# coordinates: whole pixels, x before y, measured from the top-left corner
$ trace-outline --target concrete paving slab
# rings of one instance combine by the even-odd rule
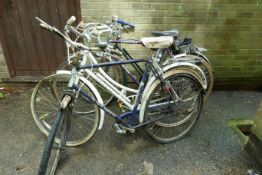
[[[156,143],[146,136],[142,130],[130,135],[119,135],[115,133],[112,127],[113,119],[107,118],[103,129],[97,132],[93,139],[89,142],[81,146],[69,149],[67,158],[59,168],[57,174],[64,175],[100,174],[127,175],[137,175],[156,174],[167,175],[172,174],[195,175],[245,175],[248,169],[252,168],[257,171],[256,163],[248,156],[238,138],[228,127],[227,122],[229,119],[242,117],[245,118],[252,118],[256,115],[257,108],[262,98],[262,92],[228,91],[215,91],[205,105],[200,118],[196,126],[188,136],[177,142],[169,144],[163,145]],[[20,93],[7,96],[3,99],[0,99],[0,131],[1,135],[0,140],[0,175],[14,175],[19,174],[30,175],[36,174],[46,138],[37,127],[32,118],[30,108],[30,96],[33,88],[25,87]]]

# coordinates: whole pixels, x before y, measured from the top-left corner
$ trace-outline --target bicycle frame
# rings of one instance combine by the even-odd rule
[[[96,64],[84,65],[77,67],[73,68],[72,70],[71,79],[69,85],[70,91],[74,91],[79,93],[83,95],[83,96],[87,101],[91,101],[94,103],[107,113],[117,121],[115,122],[120,122],[124,119],[130,116],[131,117],[128,121],[130,125],[130,126],[127,127],[135,128],[140,127],[146,125],[144,124],[140,124],[136,125],[135,121],[135,117],[137,113],[138,113],[140,109],[140,105],[145,86],[147,84],[147,80],[151,71],[156,75],[158,73],[154,72],[154,70],[155,69],[153,64],[151,60],[145,60],[142,59],[138,60],[131,60],[112,62]],[[142,79],[139,85],[136,96],[135,101],[132,103],[125,98],[122,97],[123,94],[118,89],[114,89],[112,84],[104,79],[100,79],[99,73],[96,73],[99,75],[97,75],[88,69],[93,68],[99,68],[108,66],[119,65],[137,63],[140,62],[144,62],[145,64],[145,69],[143,74]],[[99,101],[94,98],[84,91],[83,91],[79,85],[77,85],[78,81],[77,75],[77,71],[81,71],[82,70],[86,71],[94,80],[95,80],[102,86],[108,90],[108,91],[114,95],[121,101],[127,105],[130,109],[131,110],[122,114],[118,115],[113,112]],[[173,102],[168,102],[170,103],[164,103],[154,104],[149,107],[155,108],[158,107],[172,103]],[[89,52],[85,52],[85,54],[90,54],[87,56],[91,56],[93,55]],[[152,122],[154,121],[149,121]]]
[[[139,102],[142,97],[142,96],[144,89],[144,85],[140,86],[141,87],[139,92],[136,97],[138,97],[135,99],[137,99],[134,107],[131,111],[120,114],[121,115],[116,114],[97,100],[90,96],[82,90],[79,86],[75,85],[73,85],[72,90],[78,91],[79,93],[83,95],[85,100],[87,101],[91,101],[101,108],[101,109],[107,113],[116,120],[116,123],[126,124],[124,125],[129,128],[136,129],[142,127],[146,125],[157,121],[171,116],[173,115],[168,115],[142,123],[136,123],[135,121],[136,114],[140,112],[139,104],[141,104]],[[165,102],[167,103],[162,103],[150,105],[149,108],[150,109],[168,105],[174,103],[172,102]],[[127,121],[130,123],[123,123],[123,119],[124,119],[129,116],[131,116],[131,118]],[[143,78],[144,76],[146,74],[143,74]]]
[[[116,44],[114,47],[120,51],[122,53],[126,60],[132,60],[134,59],[126,49],[121,47],[121,46],[118,45],[120,44]],[[137,64],[131,64],[136,71],[141,76],[143,75],[143,71],[141,67]],[[131,77],[134,82],[138,84],[137,82],[139,81],[135,81],[134,78],[133,79],[131,75],[133,75],[125,70],[130,77]]]
[[[166,52],[169,58],[165,62],[165,63],[169,61],[168,60],[172,61],[175,60],[179,61],[183,61],[183,56],[184,58],[187,54],[188,53],[183,53],[175,55],[174,56],[172,50],[169,49],[171,48],[166,48],[162,49],[158,49],[156,52],[156,54],[155,58],[157,63],[160,63],[163,58],[163,57]],[[141,41],[137,40],[124,40],[120,38],[116,40],[111,40],[110,43],[115,44],[114,47],[116,49],[121,52],[125,59],[128,60],[134,60],[134,59],[126,49],[121,47],[119,44],[123,43],[126,44],[141,44]],[[129,71],[128,68],[123,65],[121,65],[121,66],[127,75],[132,79],[132,81],[138,85],[139,85],[139,81],[138,78]],[[143,74],[143,71],[141,67],[136,63],[131,63],[132,66],[139,75],[140,77],[140,81]],[[203,71],[198,69],[199,73],[200,71],[200,75],[204,80],[205,78]],[[115,59],[113,60],[118,60],[122,61],[122,59],[113,55],[110,55]],[[188,66],[195,69],[195,67],[192,63],[192,65],[186,65]],[[182,63],[178,63],[182,66],[184,66],[184,64]],[[206,60],[206,58],[209,63],[209,61],[206,57],[202,57]],[[164,63],[163,66],[166,66]],[[201,53],[200,51],[198,54]]]
[[[107,75],[102,68],[103,67],[117,65],[129,64],[134,63],[143,62],[147,62],[148,60],[141,59],[135,60],[119,61],[115,62],[101,63],[99,64],[93,56],[91,52],[87,51],[83,51],[85,52],[82,52],[83,56],[83,60],[80,67],[80,70],[84,70],[88,75],[106,89],[112,94],[119,99],[132,110],[133,106],[130,102],[130,101],[123,92],[123,90],[129,92],[134,93],[138,93],[138,90],[127,87],[120,84]],[[90,70],[90,68],[98,68],[98,72],[95,73]],[[91,60],[90,61],[95,64],[92,64],[86,65],[87,58]]]
[[[154,61],[157,65],[158,58],[154,58],[151,60],[145,60],[141,59],[135,60],[131,60],[111,62],[98,64],[96,60],[90,51],[83,51],[84,56],[80,67],[77,67],[79,71],[83,70],[103,87],[116,97],[126,105],[130,111],[124,114],[118,115],[114,113],[107,108],[101,103],[100,103],[94,99],[90,99],[89,95],[82,92],[76,85],[75,90],[79,90],[87,99],[92,101],[111,116],[115,118],[118,121],[120,121],[128,116],[131,116],[131,123],[133,126],[135,119],[135,115],[140,109],[139,102],[141,102],[143,91],[144,93],[144,87],[146,83],[150,84],[155,80],[160,77],[153,76],[148,83],[146,81],[149,75],[150,70],[149,72],[150,64],[152,69],[153,75],[157,75],[158,73],[153,63]],[[115,81],[105,73],[101,67],[111,66],[116,65],[135,64],[140,62],[145,62],[147,65],[147,69],[144,73],[142,77],[143,77],[140,84],[143,84],[143,87],[139,86],[138,90],[126,87],[122,85]],[[164,67],[163,71],[169,70],[169,69],[181,66],[187,66],[192,67],[196,70],[202,70],[193,64],[189,63],[181,63],[177,62]],[[130,92],[136,94],[136,98],[134,103],[132,104],[129,98],[127,98],[125,93],[123,93],[123,90]],[[89,68],[98,68],[98,73],[93,73]],[[89,58],[94,64],[86,65],[86,60]],[[141,116],[139,116],[140,125],[144,126]],[[204,89],[206,88],[206,81],[201,83]],[[165,104],[159,104],[154,107],[159,107],[159,105],[167,105]],[[116,87],[123,89],[119,91]],[[178,55],[173,57],[180,57]]]
[[[132,66],[139,75],[140,77],[139,79],[129,71],[128,68],[127,68],[123,65],[121,66],[125,72],[132,80],[132,81],[138,85],[139,85],[139,80],[141,80],[141,79],[143,75],[143,70],[137,63],[133,63],[131,64]],[[116,43],[116,45],[114,47],[120,51],[123,55],[126,60],[134,60],[137,58],[133,58],[127,50],[118,45],[120,43],[125,43],[127,42],[123,42],[120,40],[115,40],[111,43]],[[167,48],[161,50],[163,53],[166,52],[170,53],[169,49]],[[121,60],[120,58],[113,56],[112,57],[116,60]],[[160,61],[162,57],[161,58],[157,58],[157,62],[161,62]],[[127,44],[129,44],[128,42]]]

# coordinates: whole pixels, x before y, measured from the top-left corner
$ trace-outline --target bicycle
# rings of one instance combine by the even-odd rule
[[[48,118],[51,112],[47,111],[44,114],[38,111],[45,110],[46,107],[52,105],[61,98],[62,94],[61,92],[65,91],[67,88],[67,83],[69,80],[69,74],[62,75],[60,74],[56,74],[51,76],[44,78],[44,80],[40,81],[34,89],[31,99],[31,108],[34,119],[36,121],[37,125],[44,134],[47,136],[51,128],[52,121],[45,121],[44,119]],[[177,68],[184,68],[183,66],[187,66],[186,68],[194,68],[193,73],[196,73],[197,70],[199,75],[201,75],[199,79],[202,79],[202,81],[205,81],[204,73],[197,67],[193,64],[176,62],[177,63],[168,63],[168,69],[170,69],[170,65]],[[136,93],[137,91],[131,89],[124,86],[119,83],[112,81],[112,76],[108,77],[106,73],[100,70],[103,76],[107,78],[116,86],[123,89],[124,91]],[[105,102],[105,99],[112,99],[113,95],[108,95],[106,94],[111,94],[105,90],[100,89],[106,89],[101,86],[95,85],[99,92],[104,94],[102,97]],[[119,105],[122,110],[123,111],[129,108],[124,104],[119,101]],[[91,50],[93,54],[102,49],[93,48],[89,50]],[[129,40],[124,41],[122,40],[114,40],[117,42],[129,43]],[[75,54],[69,54],[69,60],[74,58]],[[70,23],[68,21],[64,31],[68,31],[67,27],[68,27]],[[113,56],[113,60],[122,60],[118,58]],[[109,100],[104,103],[105,105],[109,104],[110,100]],[[52,88],[49,93],[47,88],[51,87]],[[83,143],[84,141],[79,141],[79,145]],[[108,48],[106,51],[112,52]],[[73,143],[68,145],[73,145],[78,144]],[[111,67],[120,67],[118,66],[108,66]],[[180,56],[174,60],[176,60],[182,56],[178,55]],[[119,65],[123,68],[126,68],[122,65]],[[132,78],[132,74],[129,71],[129,73]],[[134,96],[128,96],[131,98],[135,97]],[[76,34],[79,36],[84,34]],[[44,97],[48,94],[48,98]],[[187,69],[187,71],[192,71],[189,69]],[[110,98],[105,98],[105,96],[107,96]],[[131,42],[135,42],[133,39]],[[205,87],[205,83],[202,83]],[[72,19],[70,17],[69,21]],[[107,52],[104,53],[107,54]],[[86,32],[85,35],[86,37]],[[77,107],[80,108],[82,107]]]
[[[179,62],[178,67],[182,67],[185,66],[191,69],[194,69],[194,66],[187,64],[191,63],[196,65],[201,68],[203,72],[199,72],[200,74],[204,74],[206,78],[207,82],[207,87],[206,92],[204,97],[204,101],[206,101],[210,94],[212,90],[214,79],[213,72],[211,64],[209,60],[202,52],[207,50],[203,48],[199,48],[195,45],[192,45],[192,39],[186,37],[182,42],[179,38],[179,32],[175,29],[174,29],[170,31],[156,32],[152,32],[152,35],[157,36],[171,36],[175,39],[173,43],[169,50],[165,49],[160,50],[158,56],[158,62],[162,61],[164,53],[173,52],[171,53],[177,57],[170,57],[170,55],[166,56],[169,64],[175,62]],[[113,16],[111,21],[107,21],[106,24],[98,23],[88,23],[84,28],[82,34],[77,34],[88,38],[93,38],[97,39],[97,45],[110,59],[115,61],[119,60],[120,61],[124,59],[128,60],[132,60],[134,59],[128,51],[124,48],[122,48],[120,44],[126,42],[120,41],[122,38],[122,31],[127,32],[132,31],[136,28],[134,25],[127,22],[118,18],[117,16]],[[121,65],[121,68],[117,69],[118,73],[123,77],[122,81],[123,85],[127,85],[127,78],[129,78],[137,85],[138,85],[143,73],[142,68],[136,63],[131,64],[139,78],[132,74],[125,66]],[[101,37],[104,33],[108,33],[107,42],[101,41]],[[70,26],[69,30],[76,34],[78,33]],[[65,61],[62,65],[67,65],[69,61]],[[128,40],[128,42],[132,43],[132,40]],[[163,67],[167,64],[162,64]],[[63,66],[59,67],[63,69]],[[117,40],[112,40],[114,38]],[[122,56],[123,58],[118,57]],[[186,64],[183,64],[184,61]]]
[[[114,127],[117,133],[122,134],[129,132],[134,133],[136,129],[145,127],[148,134],[156,141],[162,143],[169,143],[182,138],[192,129],[199,117],[201,112],[203,101],[203,84],[197,73],[183,69],[175,69],[170,65],[162,68],[157,64],[154,53],[149,60],[140,59],[103,63],[97,63],[90,50],[90,48],[80,43],[75,42],[55,28],[38,18],[41,27],[57,34],[73,47],[78,49],[76,57],[72,62],[72,69],[67,91],[64,94],[61,102],[57,103],[59,109],[57,113],[45,147],[42,159],[40,165],[39,174],[45,174],[46,168],[48,168],[52,146],[56,139],[59,144],[59,151],[52,163],[51,172],[54,172],[59,160],[65,149],[65,145],[69,143],[77,145],[76,143],[80,139],[72,133],[73,120],[82,120],[76,125],[78,129],[84,126],[83,120],[89,122],[90,126],[89,130],[84,132],[85,142],[89,140],[95,134],[96,130],[102,128],[104,116],[104,111],[115,119]],[[129,64],[142,62],[146,65],[141,81],[137,90],[126,88],[135,94],[134,102],[128,98],[109,81],[107,81],[96,72],[95,73],[88,69],[99,68],[114,65]],[[107,89],[127,106],[131,110],[120,115],[116,114],[105,106],[100,95],[92,83],[86,78],[82,76],[81,70],[85,70],[89,75]],[[147,38],[143,38],[136,44],[142,44],[151,49],[169,47],[173,41],[173,37],[156,38],[153,42]],[[75,104],[82,104],[83,101],[87,106],[86,111],[75,110]],[[96,64],[86,65],[87,58]],[[147,81],[150,72],[152,72],[152,77]],[[160,45],[153,45],[154,42],[159,42]],[[165,130],[164,134],[158,130]],[[60,74],[66,74],[67,70]],[[55,137],[58,132],[59,136]],[[139,117],[135,116],[139,113]],[[177,131],[180,131],[177,136]]]
[[[132,40],[121,41],[121,36],[123,31],[127,31],[134,30],[135,26],[125,21],[120,19],[116,16],[113,16],[112,20],[105,24],[99,23],[88,23],[82,28],[83,32],[81,34],[69,26],[69,30],[75,34],[79,36],[83,36],[86,38],[93,38],[97,39],[98,44],[97,45],[101,50],[103,56],[110,60],[119,61],[124,60],[118,56],[122,56],[127,60],[132,60],[134,59],[126,49],[121,47],[122,46],[118,44],[125,43],[132,44]],[[176,30],[171,31],[157,32],[152,32],[152,35],[157,36],[171,36],[175,39],[174,43],[170,49],[166,48],[159,51],[158,60],[159,63],[163,58],[164,53],[172,52],[175,57],[170,56],[166,56],[169,61],[164,63],[164,67],[168,62],[168,64],[178,62],[177,67],[186,67],[190,69],[195,69],[196,64],[202,71],[197,70],[201,77],[206,77],[207,83],[207,87],[206,92],[204,97],[204,101],[206,101],[210,94],[212,90],[214,79],[212,68],[211,64],[209,60],[206,56],[201,53],[207,50],[203,48],[199,48],[195,45],[191,45],[193,39],[185,38],[182,42],[178,37],[180,33]],[[129,78],[138,86],[141,79],[143,71],[141,67],[137,64],[133,62],[132,66],[139,77],[139,79],[129,71],[128,68],[121,64],[118,68],[114,68],[122,78],[122,84],[127,86],[127,78]],[[100,38],[103,33],[108,33],[107,42],[102,42]],[[60,68],[64,69],[65,65],[68,65],[68,61],[65,61]],[[112,40],[112,38],[116,38],[116,40]],[[113,101],[113,98],[109,99]]]
[[[185,38],[182,42],[179,37],[179,30],[175,29],[167,31],[160,31],[150,32],[154,36],[171,36],[174,38],[174,42],[170,48],[170,50],[166,49],[160,49],[157,56],[158,58],[157,62],[160,63],[164,59],[163,57],[167,52],[166,61],[160,66],[165,66],[170,63],[179,62],[176,67],[182,67],[186,66],[190,69],[195,69],[194,66],[187,64],[190,63],[197,65],[204,72],[199,72],[199,74],[204,73],[207,81],[207,87],[204,98],[204,101],[206,101],[210,95],[213,87],[214,78],[213,73],[212,66],[209,60],[202,52],[208,51],[204,48],[200,48],[195,45],[192,45],[192,38]],[[113,31],[116,41],[112,40],[107,42],[115,45],[111,46],[117,51],[118,51],[123,55],[126,60],[130,60],[134,59],[128,51],[124,48],[122,48],[119,41],[122,37],[122,31],[127,31],[127,32],[135,30],[135,25],[118,18],[116,15],[112,17],[112,22],[106,22]],[[136,64],[132,64],[133,67],[137,74],[141,77],[143,72],[140,66]],[[136,76],[134,79],[128,72],[127,74],[137,85]],[[97,36],[99,42],[100,41],[99,36]],[[172,57],[173,54],[176,57]],[[116,60],[118,58],[113,58]],[[117,25],[120,24],[121,26]],[[169,53],[172,52],[172,54]]]

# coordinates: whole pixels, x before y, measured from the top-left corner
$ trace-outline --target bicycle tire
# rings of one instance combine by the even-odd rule
[[[67,133],[69,130],[69,122],[67,122],[70,114],[68,111],[68,116],[64,116],[65,112],[66,111],[59,110],[55,118],[54,123],[50,132],[47,139],[39,166],[38,175],[51,175],[55,174],[56,169],[58,165],[59,161],[61,157],[64,152]],[[61,142],[59,143],[58,148],[53,148],[55,138],[59,132],[60,128],[62,133],[60,133],[61,138]]]
[[[52,124],[54,121],[54,116],[56,112],[60,106],[60,102],[64,94],[67,90],[67,85],[70,79],[70,75],[64,74],[54,74],[45,78],[38,83],[34,89],[31,98],[31,111],[34,119],[37,125],[41,132],[48,136],[51,129]],[[67,146],[77,146],[82,144],[88,141],[95,133],[98,127],[100,119],[100,111],[98,107],[94,104],[85,100],[84,96],[79,94],[74,103],[71,131],[68,139]],[[84,83],[80,79],[79,84],[83,90],[96,99],[97,98],[92,90]],[[55,139],[56,144],[60,142],[59,139]]]
[[[173,78],[174,83],[179,81],[174,81],[174,80],[178,80],[182,81],[184,79],[191,81],[191,85],[193,85],[193,90],[197,96],[196,101],[197,101],[197,105],[188,118],[187,114],[183,122],[181,123],[182,119],[176,122],[174,120],[170,121],[171,117],[163,119],[147,125],[145,128],[149,136],[154,140],[160,143],[170,143],[181,139],[187,135],[192,129],[195,125],[200,115],[202,109],[203,99],[203,95],[201,91],[201,86],[198,82],[192,75],[187,73],[187,71],[180,70],[180,73],[174,72],[172,69],[164,73],[164,78],[169,81]],[[166,108],[162,112],[158,113],[161,108],[151,108],[151,112],[149,109],[150,101],[155,103],[154,96],[156,97],[158,88],[160,88],[162,84],[158,79],[152,85],[148,92],[148,95],[146,99],[146,105],[144,115],[144,122],[152,120],[152,116],[148,115],[153,114],[161,118],[160,114],[165,115],[169,114],[172,110],[175,112],[180,110],[178,109],[172,109],[173,107]],[[166,95],[166,99],[170,98],[170,93],[161,90],[162,94],[159,94],[163,100]],[[175,102],[175,107],[179,106],[179,104]],[[181,89],[180,89],[182,93],[186,89]],[[175,87],[176,91],[178,91],[177,87]],[[179,92],[178,95],[182,95]],[[159,133],[155,133],[156,130]],[[181,132],[178,135],[177,132]]]
[[[204,102],[206,102],[210,95],[211,95],[214,83],[214,76],[212,68],[212,65],[208,62],[206,58],[205,58],[201,55],[193,55],[196,56],[201,59],[200,60],[199,64],[198,62],[197,65],[198,66],[202,69],[205,74],[207,81],[207,90],[205,91],[204,98]],[[198,65],[202,63],[204,67],[201,67],[201,65]]]

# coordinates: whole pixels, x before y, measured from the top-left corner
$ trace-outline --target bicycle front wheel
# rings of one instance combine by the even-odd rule
[[[34,89],[31,98],[31,109],[33,117],[37,125],[42,132],[47,136],[51,130],[55,117],[56,113],[59,109],[61,101],[63,95],[67,90],[67,86],[70,79],[70,75],[64,74],[55,74],[47,77],[40,81]],[[100,115],[100,111],[98,107],[92,102],[87,100],[81,93],[77,93],[74,103],[74,107],[72,112],[71,127],[66,144],[68,146],[75,146],[80,145],[88,141],[95,133],[98,127],[99,123]],[[88,94],[92,97],[96,99],[96,97],[92,90],[84,83],[80,79],[79,85],[84,92]],[[56,137],[55,142],[59,144],[60,139]]]
[[[185,136],[193,127],[197,121],[200,115],[202,107],[203,101],[203,96],[201,90],[201,86],[193,76],[184,72],[178,73],[171,70],[165,73],[165,82],[168,82],[168,88],[165,83],[161,83],[158,79],[152,86],[148,93],[150,93],[147,100],[144,116],[145,122],[153,120],[161,119],[157,121],[152,123],[151,123],[146,126],[146,130],[149,135],[156,141],[162,143],[168,143],[179,140]],[[177,96],[174,96],[170,90],[172,88]]]

